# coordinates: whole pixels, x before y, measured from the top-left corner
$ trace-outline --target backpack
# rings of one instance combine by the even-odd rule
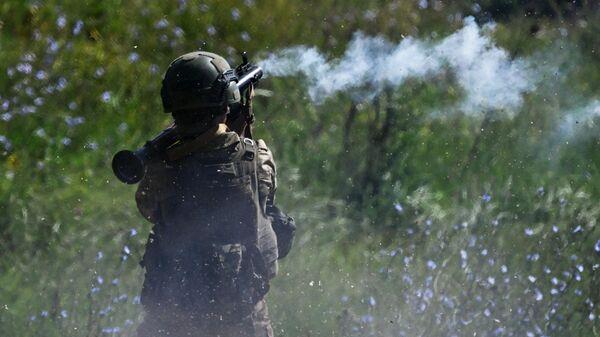
[[[170,303],[186,310],[215,312],[239,303],[247,303],[249,308],[263,298],[269,288],[269,281],[276,272],[278,255],[277,240],[269,219],[259,205],[257,170],[257,144],[250,138],[240,138],[239,142],[221,149],[204,152],[195,152],[184,158],[171,162],[163,160],[148,168],[155,170],[153,176],[160,177],[157,188],[160,218],[149,241],[143,261],[146,268],[146,278],[142,294],[142,301],[162,305]],[[228,311],[237,311],[230,307]]]

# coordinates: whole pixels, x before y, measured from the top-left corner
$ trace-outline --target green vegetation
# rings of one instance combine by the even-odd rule
[[[296,220],[300,228],[293,252],[284,260],[268,298],[277,336],[600,336],[600,203],[600,65],[599,46],[600,10],[593,1],[452,1],[251,1],[160,2],[126,1],[5,1],[0,3],[0,334],[8,336],[131,336],[140,319],[139,293],[143,272],[138,265],[150,227],[137,212],[133,198],[135,187],[123,185],[112,176],[110,161],[117,149],[138,147],[171,122],[161,107],[159,92],[162,75],[172,58],[198,47],[225,55],[235,64],[242,49],[258,59],[281,48],[302,44],[316,47],[332,58],[341,55],[356,30],[397,42],[408,36],[437,41],[461,28],[464,16],[472,15],[482,24],[494,19],[493,40],[513,57],[529,58],[535,65],[551,67],[512,118],[502,111],[483,111],[475,116],[445,110],[463,97],[450,72],[426,80],[413,79],[398,88],[387,88],[373,100],[355,101],[345,92],[316,105],[309,100],[302,77],[268,78],[260,86],[273,92],[273,97],[256,97],[256,135],[272,146],[280,170],[278,201]]]

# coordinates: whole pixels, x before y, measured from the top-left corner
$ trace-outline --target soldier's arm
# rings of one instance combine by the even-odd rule
[[[261,200],[261,206],[267,215],[271,220],[272,227],[276,234],[278,243],[278,255],[279,259],[284,257],[290,252],[295,234],[296,226],[294,220],[278,208],[275,204],[275,194],[277,187],[276,167],[272,153],[268,148],[263,140],[258,140],[258,160],[259,166],[258,170],[259,188],[259,196]]]
[[[147,173],[141,181],[138,186],[135,196],[136,203],[139,211],[145,219],[152,223],[156,223],[158,220],[158,210],[159,206],[158,201],[156,197],[156,193],[154,183],[154,175],[151,169],[149,168]]]
[[[259,194],[261,206],[263,211],[266,212],[266,207],[269,205],[273,205],[275,197],[275,193],[277,188],[276,165],[272,153],[263,140],[259,139],[257,142],[258,148],[258,164],[257,171],[259,187]]]

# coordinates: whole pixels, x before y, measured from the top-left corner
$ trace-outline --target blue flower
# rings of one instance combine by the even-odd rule
[[[233,20],[236,21],[240,19],[241,15],[239,9],[235,8],[234,7],[231,11],[231,15]]]
[[[372,315],[366,314],[368,315],[363,315],[361,318],[361,322],[364,324],[369,324],[373,322],[374,321],[374,317]]]
[[[106,91],[104,92],[103,92],[101,96],[101,100],[105,103],[109,102],[111,98],[111,94],[110,91]]]
[[[435,270],[437,268],[437,264],[433,261],[432,260],[428,260],[427,263],[427,267],[432,270]]]
[[[537,189],[537,193],[539,196],[543,196],[545,194],[545,190],[544,187],[540,187]]]
[[[78,20],[75,24],[72,31],[73,35],[78,35],[81,31],[84,25],[84,23],[80,20]]]
[[[169,24],[168,20],[167,20],[164,18],[155,23],[155,28],[160,29],[167,27]]]
[[[395,203],[394,206],[395,210],[399,213],[403,213],[404,211],[404,210],[403,206],[399,203]]]
[[[66,19],[64,15],[62,15],[58,17],[56,21],[56,24],[59,29],[63,29],[66,25]]]
[[[133,52],[129,54],[128,59],[130,63],[134,63],[138,61],[140,59],[140,55],[136,52]]]

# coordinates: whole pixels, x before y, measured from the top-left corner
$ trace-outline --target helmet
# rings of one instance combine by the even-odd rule
[[[210,52],[198,51],[185,54],[175,59],[170,65],[166,72],[162,83],[161,96],[165,112],[175,112],[183,110],[201,110],[205,108],[213,108],[240,102],[240,93],[236,83],[236,77],[234,71],[223,57]]]

